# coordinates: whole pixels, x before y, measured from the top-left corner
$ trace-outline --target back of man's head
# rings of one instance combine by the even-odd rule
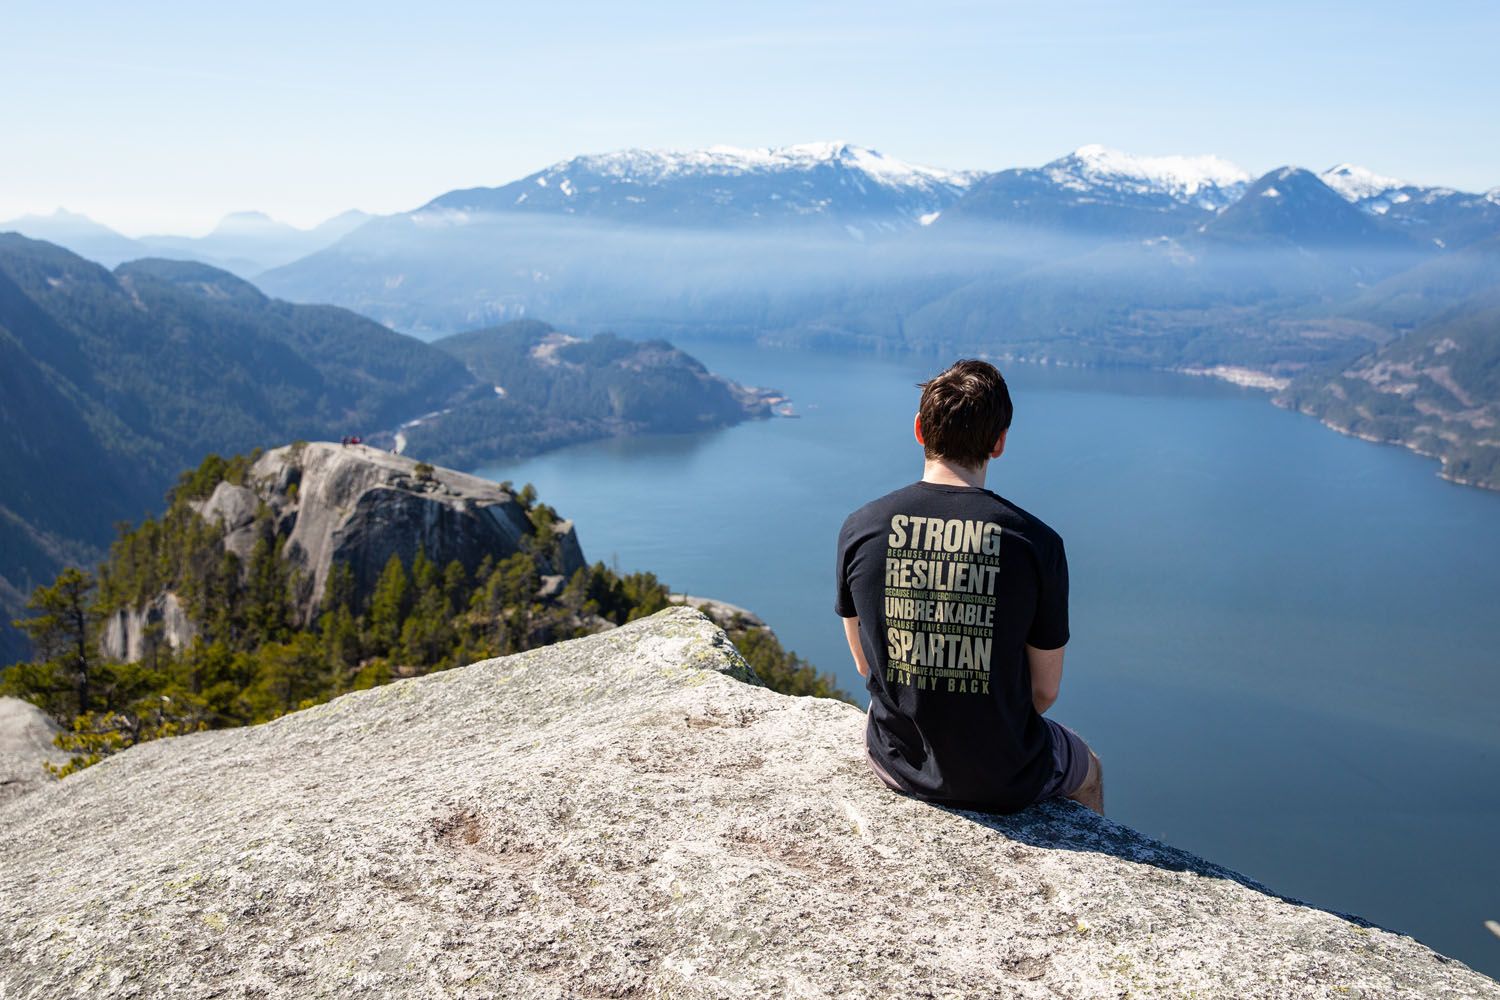
[[[942,459],[970,468],[978,468],[990,457],[1001,434],[1009,428],[1014,411],[1005,380],[994,366],[982,360],[964,359],[957,362],[934,378],[918,385],[922,389],[919,417],[925,454],[928,459]]]

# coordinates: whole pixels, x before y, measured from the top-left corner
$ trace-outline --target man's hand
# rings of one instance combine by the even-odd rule
[[[1059,694],[1062,675],[1065,646],[1050,650],[1043,650],[1027,645],[1025,649],[1030,672],[1034,706],[1039,714],[1044,713],[1055,703]]]
[[[869,677],[870,668],[865,656],[860,640],[859,621],[858,617],[843,618],[847,641],[858,671],[862,677]]]

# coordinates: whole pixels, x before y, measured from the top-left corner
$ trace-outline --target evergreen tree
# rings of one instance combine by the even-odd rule
[[[286,640],[290,631],[292,617],[287,575],[282,554],[282,539],[276,536],[270,520],[270,510],[263,505],[258,512],[254,525],[257,538],[252,551],[248,569],[247,596],[248,600],[247,627],[252,636],[262,642]]]
[[[444,570],[443,579],[443,592],[451,609],[461,608],[466,604],[470,587],[469,577],[462,564],[456,560],[451,560]]]
[[[383,653],[388,654],[395,650],[401,634],[401,628],[407,613],[409,584],[405,568],[398,553],[393,553],[384,568],[371,597],[370,608],[370,631],[372,646]]]
[[[453,644],[454,632],[451,621],[454,613],[445,592],[445,579],[439,573],[435,564],[419,551],[413,561],[413,575],[415,595],[411,611],[402,628],[402,646],[404,662],[436,668],[444,665]]]
[[[92,711],[96,706],[102,658],[99,648],[100,619],[95,606],[96,581],[92,574],[70,567],[62,571],[51,586],[37,587],[26,605],[35,615],[14,623],[27,634],[40,656],[31,666],[35,668],[25,680],[44,701],[38,704],[54,715],[71,716]]]
[[[821,673],[809,663],[794,653],[784,649],[773,633],[766,628],[731,628],[728,633],[737,648],[767,687],[785,694],[824,697],[850,701],[848,694],[839,688],[832,674]]]
[[[260,649],[256,657],[257,667],[255,678],[244,696],[253,721],[265,721],[328,698],[333,693],[332,676],[325,652],[318,636],[311,632],[299,632],[289,642],[267,644]]]

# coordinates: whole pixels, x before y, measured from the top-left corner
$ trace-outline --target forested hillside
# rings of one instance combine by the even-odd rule
[[[745,388],[711,373],[700,363],[664,340],[634,341],[604,333],[587,340],[569,336],[538,320],[519,320],[496,327],[462,333],[433,342],[433,346],[457,358],[492,390],[478,399],[403,429],[404,452],[463,469],[482,461],[524,454],[577,441],[633,433],[678,432],[726,426],[748,417],[770,416],[772,404],[780,399],[773,391]]]
[[[148,260],[122,265],[114,273],[60,248],[13,235],[0,235],[0,532],[0,575],[10,599],[3,610],[15,612],[17,598],[66,563],[83,561],[103,548],[115,522],[155,509],[174,472],[211,450],[246,450],[261,441],[306,436],[336,437],[390,424],[473,388],[472,380],[456,360],[344,309],[278,303],[232,275],[198,264]],[[17,652],[13,631],[0,630],[8,651]]]
[[[558,363],[533,356],[528,335],[480,333],[443,351],[341,308],[280,302],[233,275],[196,263],[143,259],[108,270],[54,245],[6,233],[0,236],[0,664],[25,652],[9,622],[20,610],[25,594],[66,565],[88,565],[102,553],[115,523],[155,511],[177,471],[209,452],[242,452],[268,441],[358,436],[392,446],[399,426],[427,414],[442,417],[407,435],[411,455],[446,462],[527,453],[573,440],[638,430],[692,430],[765,414],[767,405],[660,341],[641,345],[613,339],[565,344]],[[508,383],[515,392],[502,400],[493,386]]]
[[[1277,398],[1279,403],[1317,417],[1334,428],[1360,437],[1403,445],[1441,460],[1443,478],[1500,490],[1500,290],[1493,290],[1467,302],[1388,345],[1334,370],[1320,370],[1297,380]]]

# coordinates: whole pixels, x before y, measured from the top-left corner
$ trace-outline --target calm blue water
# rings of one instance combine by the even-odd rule
[[[1011,366],[1006,370],[1018,411],[1005,456],[992,465],[988,486],[1057,527],[1067,543],[1073,584],[1072,628],[1061,699],[1051,714],[1081,731],[1104,759],[1110,816],[1320,906],[1363,915],[1500,977],[1500,942],[1483,927],[1500,909],[1500,496],[1439,481],[1433,463],[1395,448],[1351,440],[1268,404],[1263,394],[1184,376]],[[921,477],[921,452],[909,434],[919,381],[934,366],[926,362],[693,343],[683,345],[720,373],[789,392],[802,418],[758,422],[707,434],[601,442],[479,470],[492,478],[535,483],[542,498],[576,521],[587,557],[655,572],[675,588],[744,605],[764,616],[786,643],[864,697],[832,609],[834,538],[845,515],[867,499]]]

